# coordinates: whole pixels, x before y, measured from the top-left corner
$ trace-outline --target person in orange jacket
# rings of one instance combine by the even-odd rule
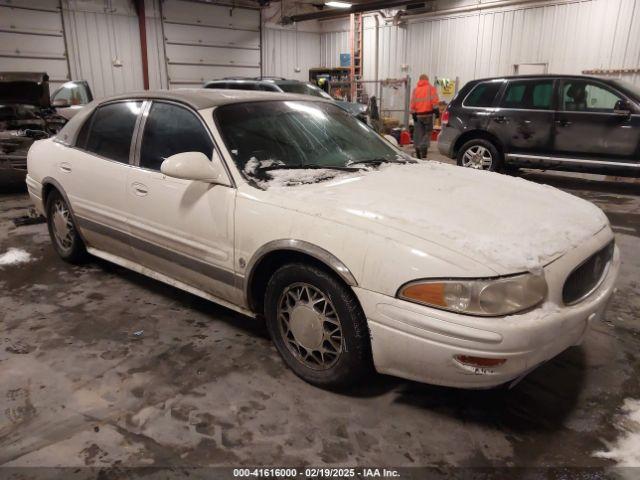
[[[425,73],[419,76],[419,82],[412,92],[410,108],[414,122],[414,131],[413,140],[417,159],[426,159],[432,133],[434,114],[438,116],[439,112],[438,106],[439,102],[436,88],[429,83],[429,78]]]

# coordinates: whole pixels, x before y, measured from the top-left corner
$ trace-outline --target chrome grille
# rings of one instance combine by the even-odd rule
[[[573,271],[566,279],[563,289],[563,300],[566,305],[571,305],[579,302],[585,298],[597,288],[604,276],[612,259],[614,250],[614,241],[611,241],[608,245],[590,257]]]

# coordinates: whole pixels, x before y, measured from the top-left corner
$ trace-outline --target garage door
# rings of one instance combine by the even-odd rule
[[[162,3],[162,12],[167,68],[170,87],[198,87],[208,80],[232,76],[255,77],[260,75],[260,11],[256,9],[211,5],[180,0],[168,0]]]
[[[69,70],[67,61],[60,4],[59,0],[0,0],[0,70],[9,71],[46,72],[50,78],[50,88],[53,92],[57,87],[69,79]]]

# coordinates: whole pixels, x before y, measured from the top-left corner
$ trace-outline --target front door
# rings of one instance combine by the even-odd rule
[[[550,151],[554,116],[553,103],[554,80],[547,78],[520,80],[513,80],[508,82],[498,106],[490,116],[490,121],[488,129],[504,142],[505,151],[509,154],[546,154]]]
[[[130,241],[138,263],[154,271],[225,300],[236,302],[241,301],[234,271],[234,222],[235,188],[203,182],[172,178],[161,173],[160,168],[163,161],[174,154],[190,151],[199,151],[211,159],[215,148],[208,127],[197,113],[179,104],[154,100],[148,111],[139,136],[135,166],[130,169],[126,184],[126,200],[130,214],[129,221]]]
[[[556,154],[563,156],[599,160],[620,160],[638,162],[637,154],[640,141],[640,116],[615,113],[616,107],[622,104],[625,98],[610,87],[595,80],[583,79],[568,79],[563,81],[560,90],[560,103],[556,117],[554,150]]]

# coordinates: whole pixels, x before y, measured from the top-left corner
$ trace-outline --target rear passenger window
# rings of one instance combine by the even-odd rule
[[[178,153],[193,151],[203,152],[210,160],[213,152],[213,144],[208,133],[202,123],[195,114],[180,106],[168,103],[154,102],[145,124],[140,153],[140,167],[159,171],[162,163],[166,158]]]
[[[502,82],[484,82],[486,83],[481,83],[476,86],[465,99],[463,103],[465,107],[491,107],[497,93],[502,85]]]
[[[553,80],[534,80],[532,81],[512,81],[508,85],[500,105],[503,108],[526,109],[542,109],[547,110],[551,108],[553,93]]]
[[[118,162],[128,163],[132,136],[138,115],[142,106],[142,102],[120,102],[99,107],[90,119],[91,123],[84,148],[88,151]],[[81,131],[79,141],[84,141],[82,137],[84,131]]]

